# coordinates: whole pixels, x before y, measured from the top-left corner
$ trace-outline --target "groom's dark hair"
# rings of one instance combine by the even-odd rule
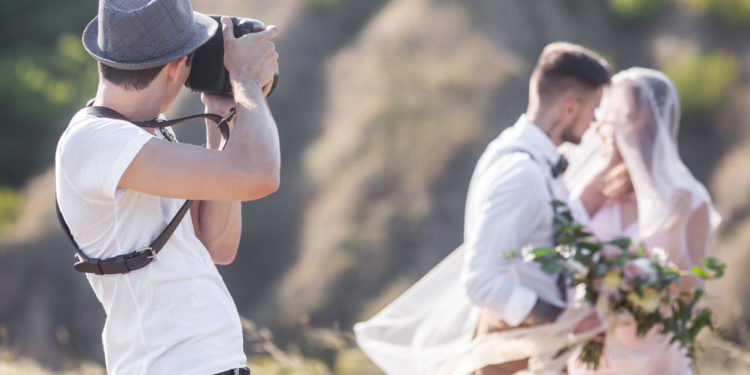
[[[547,45],[542,52],[531,77],[531,90],[535,90],[542,103],[570,89],[588,89],[593,90],[610,83],[612,70],[606,60],[594,52],[581,46],[563,42],[555,42]]]

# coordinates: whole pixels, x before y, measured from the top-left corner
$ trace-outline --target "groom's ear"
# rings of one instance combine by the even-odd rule
[[[580,103],[578,99],[574,97],[566,97],[562,104],[561,111],[561,115],[567,120],[571,119],[576,117],[578,112],[580,109]]]

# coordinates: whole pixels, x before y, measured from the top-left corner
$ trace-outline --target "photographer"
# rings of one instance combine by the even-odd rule
[[[98,16],[84,30],[83,43],[89,53],[99,62],[99,86],[92,106],[76,114],[59,140],[56,155],[56,192],[62,221],[79,248],[80,265],[96,267],[86,275],[107,316],[102,336],[108,374],[248,374],[239,313],[214,264],[230,264],[235,257],[241,233],[240,201],[258,199],[275,192],[279,184],[280,157],[278,132],[263,95],[271,91],[278,57],[271,39],[279,32],[276,27],[234,38],[231,21],[223,16],[221,27],[210,17],[193,11],[188,0],[100,0]],[[214,121],[206,120],[206,148],[173,142],[171,128],[147,128],[133,124],[158,118],[171,106],[189,74],[194,51],[217,32],[224,33],[224,64],[229,72],[233,98],[202,94],[205,112],[225,116],[233,106],[236,111],[230,139],[225,139]],[[171,221],[179,223],[157,248],[155,244]],[[176,214],[186,199],[195,200],[184,218]],[[98,116],[89,109],[95,108],[113,112],[118,116]]]

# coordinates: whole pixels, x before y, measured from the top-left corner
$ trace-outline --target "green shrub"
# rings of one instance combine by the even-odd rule
[[[681,0],[700,14],[708,14],[714,16],[724,25],[730,27],[738,27],[750,24],[750,0]]]
[[[320,9],[324,9],[329,8],[336,5],[341,1],[339,0],[306,0],[306,3],[310,6],[314,8]]]
[[[703,55],[693,52],[685,52],[663,65],[660,69],[673,80],[677,88],[681,102],[683,114],[687,117],[699,114],[705,114],[717,108],[735,85],[740,76],[740,60],[732,53],[724,51],[718,51]]]
[[[0,186],[0,233],[17,218],[21,206],[21,194],[16,190],[4,186]]]
[[[18,188],[24,185],[29,178],[49,167],[53,161],[57,139],[76,110],[85,104],[86,100],[95,94],[97,80],[96,63],[83,49],[80,36],[85,25],[96,13],[96,3],[89,0],[74,0],[59,2],[38,0],[0,2],[0,42],[4,49],[0,56],[0,110],[4,115],[0,128],[3,135],[0,139],[0,184]],[[29,15],[33,15],[33,27],[29,26]]]
[[[667,0],[607,0],[607,4],[614,15],[624,20],[631,21],[639,21],[648,19],[659,11],[666,4]]]

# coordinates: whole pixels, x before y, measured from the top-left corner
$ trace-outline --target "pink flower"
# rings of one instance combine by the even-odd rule
[[[622,255],[623,254],[623,250],[618,247],[611,245],[604,245],[600,252],[603,259],[606,260],[611,260],[616,258]]]
[[[623,266],[623,274],[626,280],[631,281],[638,278],[647,283],[651,283],[656,281],[657,276],[656,272],[652,266],[650,260],[643,258],[637,258],[637,259],[629,261]]]

